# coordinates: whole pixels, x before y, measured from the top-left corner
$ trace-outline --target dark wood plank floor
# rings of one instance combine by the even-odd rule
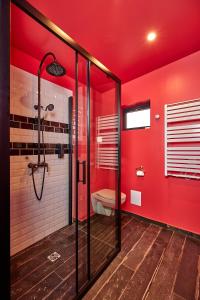
[[[22,251],[11,258],[11,299],[21,299],[25,300],[32,299],[74,299],[75,295],[75,264],[76,260],[75,253],[75,223],[50,235],[46,238]],[[112,253],[115,246],[115,218],[100,215],[96,215],[91,218],[91,274],[93,275],[98,271],[108,258],[110,253]],[[79,289],[87,282],[87,224],[81,223],[79,227],[79,251],[78,255],[79,265]],[[53,252],[60,254],[60,258],[53,263],[46,258]],[[128,220],[124,216],[123,220]]]
[[[113,300],[117,299],[124,300],[140,300],[144,299],[153,300],[200,300],[200,240],[172,230],[173,229],[166,229],[156,225],[147,223],[129,216],[129,221],[122,226],[122,250],[94,285],[84,297],[83,300],[89,300],[93,299],[98,300]]]
[[[132,299],[140,300],[144,299],[153,300],[200,300],[200,240],[188,236],[156,225],[145,222],[123,213],[122,218],[122,250],[90,290],[83,298],[85,300],[95,299],[96,300]],[[11,260],[11,279],[12,283],[11,292],[11,299],[36,299],[40,300],[45,299],[51,300],[66,299],[73,299],[75,295],[75,244],[74,235],[75,229],[73,225],[60,230],[16,255]],[[108,253],[113,249],[115,236],[114,231],[114,221],[110,218],[96,215],[91,222],[92,244],[92,254],[91,269],[94,274],[105,260]],[[86,260],[87,256],[86,249],[86,228],[84,224],[80,225],[79,238],[79,280],[83,285],[86,280]],[[62,256],[53,263],[47,260],[47,256],[51,253],[56,251]]]

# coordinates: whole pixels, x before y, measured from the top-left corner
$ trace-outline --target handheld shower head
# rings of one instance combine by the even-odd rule
[[[55,110],[54,109],[54,105],[52,104],[48,104],[50,105],[47,105],[45,109],[43,108],[45,107],[41,106],[39,107],[44,111],[48,111],[46,110],[51,111]],[[34,105],[34,109],[37,110],[38,110],[38,105]]]
[[[45,111],[49,110],[47,111],[53,111],[54,109],[54,105],[52,104],[50,104],[46,106]]]

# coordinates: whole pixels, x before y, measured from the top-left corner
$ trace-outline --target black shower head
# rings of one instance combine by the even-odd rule
[[[45,111],[49,110],[47,111],[53,111],[54,109],[54,105],[52,104],[50,104],[46,106]]]
[[[53,62],[47,65],[46,70],[50,75],[57,76],[62,76],[66,74],[66,72],[65,68],[61,65],[55,60]]]

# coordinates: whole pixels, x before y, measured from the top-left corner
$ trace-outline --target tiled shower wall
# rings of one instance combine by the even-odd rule
[[[11,256],[23,249],[38,241],[53,232],[68,224],[68,138],[68,97],[72,95],[71,91],[62,87],[45,80],[41,79],[41,103],[45,107],[50,103],[54,104],[54,110],[44,114],[46,122],[44,130],[45,145],[47,149],[46,161],[49,165],[49,169],[45,181],[43,198],[39,202],[35,196],[30,171],[27,166],[29,162],[37,162],[37,124],[34,126],[34,121],[37,114],[33,107],[37,102],[37,77],[11,65],[11,101],[10,105],[11,121],[10,135],[11,149],[10,165],[11,189]],[[60,159],[58,157],[56,147],[58,143],[64,144],[65,150],[64,158]],[[36,184],[40,192],[42,169],[36,173]]]

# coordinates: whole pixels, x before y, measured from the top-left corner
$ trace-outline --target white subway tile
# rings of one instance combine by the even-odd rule
[[[11,250],[11,256],[57,230],[68,224],[68,156],[66,153],[64,159],[58,159],[57,155],[46,155],[46,160],[49,165],[49,171],[46,176],[42,201],[38,201],[35,196],[30,171],[27,166],[29,162],[37,162],[37,156],[10,156],[10,163],[11,189]],[[32,108],[37,102],[37,77],[11,65],[11,102],[10,109],[12,114],[17,114],[32,117],[36,117],[36,111]],[[45,116],[47,120],[68,123],[68,110],[67,99],[72,93],[71,91],[42,79],[42,90],[41,95],[42,105],[46,106],[50,103],[54,104],[55,108],[53,112],[48,112]],[[37,131],[14,128],[10,128],[10,142],[24,142],[26,143],[37,142]],[[68,143],[68,134],[45,132],[45,143]],[[37,187],[39,189],[41,182],[42,173],[35,174]]]

